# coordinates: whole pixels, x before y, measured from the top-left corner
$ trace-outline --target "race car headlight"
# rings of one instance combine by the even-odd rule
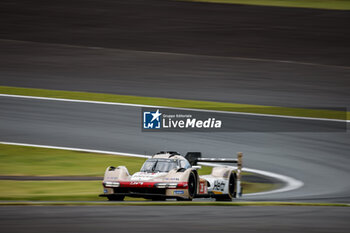
[[[118,182],[112,181],[114,182],[104,182],[104,186],[107,187],[120,187],[120,183]]]
[[[177,187],[177,183],[169,183],[167,187],[170,188],[176,188]]]
[[[159,183],[155,185],[157,188],[166,188],[167,184],[168,183]]]
[[[155,185],[157,188],[176,188],[177,187],[177,183],[159,183]]]

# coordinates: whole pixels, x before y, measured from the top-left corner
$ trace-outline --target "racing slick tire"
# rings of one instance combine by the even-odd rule
[[[228,194],[224,195],[222,195],[215,197],[216,201],[232,201],[232,198],[236,196],[235,188],[236,180],[236,175],[235,173],[231,173],[229,178],[228,187]]]
[[[119,196],[107,196],[108,200],[111,201],[123,201],[125,197],[126,196],[121,195]]]
[[[192,200],[194,197],[196,193],[197,186],[196,185],[196,177],[194,173],[195,172],[191,172],[189,176],[188,183],[188,197],[184,199],[178,199],[176,200],[188,201],[192,201]]]

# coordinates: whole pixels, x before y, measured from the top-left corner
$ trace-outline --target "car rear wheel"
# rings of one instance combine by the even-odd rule
[[[222,195],[215,197],[216,201],[232,201],[232,198],[235,197],[235,189],[236,177],[234,173],[231,173],[229,178],[228,187],[228,194]]]
[[[235,173],[231,173],[230,175],[229,182],[229,188],[228,188],[230,199],[231,199],[236,196],[235,185],[236,187],[235,183],[236,185],[236,175]]]

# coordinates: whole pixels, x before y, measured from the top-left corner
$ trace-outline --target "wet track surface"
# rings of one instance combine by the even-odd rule
[[[0,85],[4,85],[121,94],[283,106],[350,107],[349,56],[350,29],[344,25],[350,18],[350,11],[336,11],[178,2],[161,0],[109,1],[72,0],[56,2],[5,0],[0,2]],[[349,171],[350,134],[346,132],[282,133],[142,133],[139,123],[140,109],[125,107],[15,99],[0,97],[0,141],[7,141],[150,154],[158,150],[201,151],[205,154],[230,157],[238,151],[244,151],[244,166],[281,173],[303,181],[306,185],[295,191],[265,196],[244,197],[243,200],[266,200],[328,202],[350,202]],[[101,230],[124,232],[138,232],[191,231],[195,232],[232,231],[254,232],[258,230],[277,232],[348,232],[348,208],[324,207],[117,207],[0,207],[1,232],[101,232]],[[257,123],[265,122],[261,118]]]

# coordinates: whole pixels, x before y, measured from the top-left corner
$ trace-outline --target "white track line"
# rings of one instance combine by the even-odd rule
[[[287,176],[271,172],[255,169],[247,168],[243,168],[243,171],[250,172],[263,175],[269,177],[277,179],[285,183],[285,186],[279,189],[274,190],[265,192],[254,193],[250,194],[244,194],[244,196],[261,195],[277,193],[295,190],[303,186],[304,184],[303,182]],[[113,155],[118,155],[134,157],[146,158],[150,158],[152,156],[148,155],[135,154],[129,153],[99,150],[87,149],[80,148],[64,147],[46,145],[42,145],[23,143],[8,142],[0,141],[0,144],[21,146],[34,147],[53,149],[67,150],[84,152],[97,153]],[[203,165],[214,166],[219,166],[218,164],[208,163],[199,163]]]
[[[262,195],[271,194],[290,191],[295,190],[301,188],[304,184],[303,182],[294,178],[279,174],[267,171],[243,167],[241,171],[255,173],[282,181],[285,185],[281,188],[269,191],[258,192],[256,193],[244,194],[244,196],[249,196]],[[222,165],[211,163],[199,163],[197,164],[208,166],[222,166]],[[229,166],[235,169],[237,169],[237,167],[235,166]]]
[[[8,94],[0,94],[0,97],[22,98],[27,99],[47,100],[52,101],[72,102],[81,103],[99,104],[110,105],[127,106],[134,107],[143,107],[156,108],[167,109],[182,110],[202,112],[210,112],[228,114],[240,115],[244,115],[264,117],[285,118],[290,119],[311,120],[324,121],[328,121],[339,122],[350,123],[350,120],[333,119],[325,118],[302,117],[294,116],[279,115],[267,114],[254,113],[238,112],[211,110],[200,109],[184,108],[160,106],[151,105],[135,104],[126,103],[110,102],[97,101],[85,100],[68,99],[60,98],[42,97],[32,96],[16,95]]]
[[[284,192],[295,190],[301,188],[304,184],[303,182],[294,178],[287,176],[267,171],[260,170],[248,168],[244,168],[241,170],[248,172],[250,172],[260,174],[269,177],[277,179],[281,181],[286,184],[286,185],[281,188],[269,191],[254,193],[248,194],[244,194],[244,196],[248,196],[263,195]]]

